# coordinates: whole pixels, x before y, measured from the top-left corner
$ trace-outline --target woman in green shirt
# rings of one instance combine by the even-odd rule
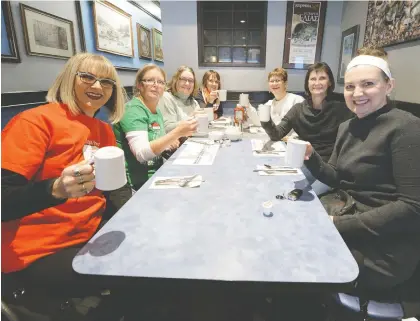
[[[163,163],[162,152],[168,149],[176,149],[179,145],[179,138],[186,136],[190,136],[196,131],[197,123],[195,119],[181,121],[175,129],[166,135],[165,133],[162,114],[157,108],[158,103],[164,91],[166,83],[166,74],[161,68],[155,65],[150,64],[137,71],[134,89],[134,98],[126,104],[124,116],[121,121],[114,125],[114,131],[118,146],[124,150],[126,165],[126,169],[128,181],[134,190],[138,190],[156,171]]]

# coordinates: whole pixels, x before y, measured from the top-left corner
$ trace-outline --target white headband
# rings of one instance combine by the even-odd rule
[[[367,55],[360,55],[351,60],[351,62],[347,65],[346,72],[350,70],[352,68],[359,65],[369,65],[377,67],[383,71],[389,78],[392,78],[388,63],[383,59],[378,57]]]

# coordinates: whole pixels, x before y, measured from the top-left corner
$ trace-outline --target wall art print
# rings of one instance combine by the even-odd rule
[[[94,25],[96,41],[96,48],[97,50],[111,53],[123,56],[134,57],[134,48],[133,41],[132,22],[131,15],[125,12],[116,6],[106,1],[95,1],[93,7],[94,21]]]
[[[420,39],[420,0],[402,1],[389,0],[385,1],[369,1],[368,5],[368,9],[364,39],[364,46],[371,47],[385,47],[410,41]]]
[[[153,59],[159,61],[164,62],[163,49],[162,32],[154,28],[152,29],[153,35]]]
[[[342,32],[340,53],[339,66],[337,77],[337,83],[344,84],[344,75],[346,71],[347,66],[351,60],[355,55],[358,47],[359,31],[359,25],[356,25]]]
[[[20,8],[24,34],[25,44],[28,55],[43,56],[64,59],[68,59],[76,53],[73,25],[72,21],[62,18],[20,3]]]
[[[325,1],[288,1],[287,5],[286,22],[286,29],[283,59],[283,68],[294,69],[306,69],[314,63],[320,60],[322,44],[327,2]]]
[[[138,23],[136,24],[137,30],[138,44],[139,56],[142,58],[146,58],[151,59],[152,57],[151,35],[151,30],[142,25]]]
[[[17,45],[16,35],[14,25],[10,1],[2,1],[1,4],[1,62],[10,62],[17,63],[21,62]]]

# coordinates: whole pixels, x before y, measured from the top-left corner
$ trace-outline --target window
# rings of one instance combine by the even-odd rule
[[[209,67],[220,66],[236,66],[265,67],[265,61],[267,1],[197,1],[198,26],[199,66],[205,66]]]

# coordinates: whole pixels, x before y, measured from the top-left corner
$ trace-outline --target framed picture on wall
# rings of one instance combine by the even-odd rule
[[[292,69],[306,69],[312,64],[320,60],[326,11],[327,1],[287,1],[286,25],[286,29],[283,59],[283,68]]]
[[[162,36],[162,32],[154,28],[152,29],[153,35],[153,59],[159,61],[163,62],[164,61],[163,50]]]
[[[337,83],[344,84],[344,75],[348,64],[355,55],[358,47],[359,29],[360,25],[356,25],[342,32],[340,52],[339,61],[339,65],[337,77]]]
[[[12,62],[17,63],[21,62],[18,49],[13,19],[10,5],[10,1],[2,1],[1,4],[1,62]]]
[[[28,55],[52,57],[63,59],[68,59],[76,53],[73,25],[72,21],[53,15],[20,3],[20,7],[26,50]]]
[[[420,39],[420,0],[406,1],[397,1],[369,1],[368,5],[368,9],[364,39],[364,46],[371,47],[384,47],[406,42]]]
[[[107,52],[114,54],[123,56],[134,57],[134,48],[133,41],[132,22],[131,15],[125,12],[116,6],[106,1],[95,1],[93,4],[94,26],[96,41],[96,50]]]
[[[151,33],[150,29],[147,28],[138,23],[136,24],[137,30],[139,57],[144,58],[151,59],[152,57],[151,37]]]

